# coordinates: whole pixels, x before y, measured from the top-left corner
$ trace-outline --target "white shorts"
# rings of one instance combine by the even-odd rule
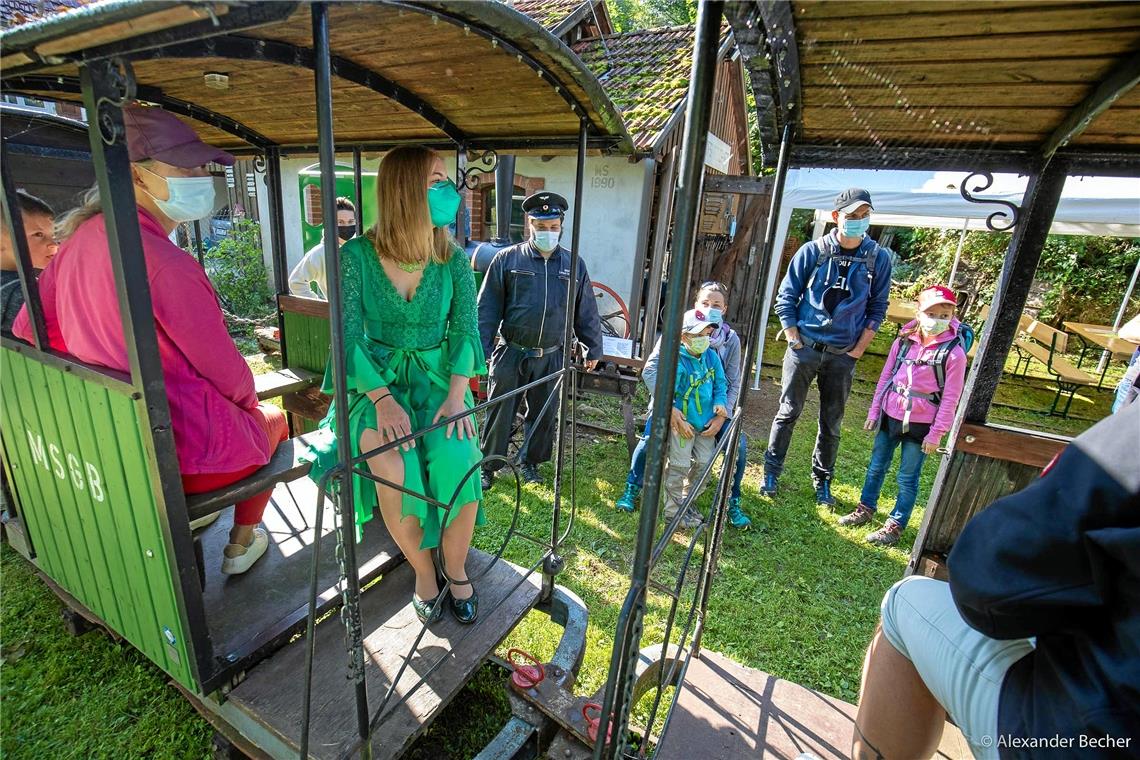
[[[923,681],[965,736],[976,758],[986,760],[999,758],[996,744],[999,697],[1004,676],[1011,665],[1033,650],[1035,644],[1029,639],[997,640],[980,633],[968,625],[955,606],[948,583],[921,576],[910,576],[896,583],[888,590],[881,604],[882,632],[893,646],[913,663]]]

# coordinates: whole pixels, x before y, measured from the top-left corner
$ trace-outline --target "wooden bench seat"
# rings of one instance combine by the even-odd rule
[[[214,513],[253,495],[267,490],[279,483],[296,480],[307,475],[311,467],[310,463],[298,458],[307,451],[306,436],[288,439],[279,445],[266,465],[247,478],[211,492],[187,495],[186,500],[188,514],[191,521]]]
[[[1034,358],[1046,366],[1046,370],[1056,379],[1057,391],[1049,412],[1050,416],[1067,417],[1075,393],[1080,387],[1097,386],[1098,380],[1075,366],[1062,355],[1067,343],[1067,335],[1032,318],[1026,323],[1023,315],[1022,336],[1016,339],[1013,346],[1019,357],[1014,373],[1026,378],[1030,363]],[[1063,393],[1068,396],[1063,410],[1059,414],[1057,408]]]
[[[285,368],[274,372],[255,376],[255,388],[258,400],[265,400],[304,390],[320,383],[322,377],[317,373],[305,369],[293,368]]]

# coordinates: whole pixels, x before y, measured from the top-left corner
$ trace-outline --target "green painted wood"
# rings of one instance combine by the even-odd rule
[[[284,313],[284,324],[283,339],[290,366],[304,369],[323,374],[329,357],[330,339],[328,321],[324,319],[288,311]]]
[[[196,690],[187,625],[180,613],[178,590],[158,509],[153,469],[145,454],[138,405],[143,402],[5,349],[0,377],[0,412],[12,478],[20,498],[20,509],[37,553],[36,564],[59,585],[183,685]]]

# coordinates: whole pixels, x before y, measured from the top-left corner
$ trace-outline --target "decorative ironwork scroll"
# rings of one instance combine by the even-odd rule
[[[470,157],[467,168],[461,171],[457,177],[459,186],[473,191],[478,185],[478,175],[493,173],[498,166],[498,156],[494,150],[487,150],[475,157]]]
[[[990,198],[981,198],[973,195],[984,191],[992,186],[994,179],[992,173],[985,171],[971,173],[960,183],[960,193],[966,201],[979,204],[997,204],[1010,210],[998,210],[990,214],[985,221],[987,228],[992,231],[1003,232],[1012,230],[1019,222],[1020,206],[1009,201]],[[975,179],[982,183],[972,189],[968,189],[968,184]]]
[[[120,109],[136,98],[136,79],[130,62],[122,58],[115,58],[109,68],[112,87],[116,93],[115,97],[100,97],[97,102],[97,117],[101,139],[107,145],[112,145],[125,138],[125,129],[121,122],[112,118],[110,108]]]
[[[267,158],[264,153],[256,154],[253,159],[252,164],[254,171],[259,174],[265,174],[267,167]]]

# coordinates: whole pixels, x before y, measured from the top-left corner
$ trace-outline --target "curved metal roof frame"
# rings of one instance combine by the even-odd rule
[[[773,167],[777,162],[774,147],[778,146],[785,127],[792,127],[793,163],[798,166],[825,166],[853,168],[918,168],[973,169],[985,165],[997,170],[1025,171],[1056,156],[1078,170],[1090,173],[1134,175],[1140,168],[1140,148],[1128,144],[1106,147],[1083,148],[1072,144],[1094,121],[1140,82],[1140,51],[1118,56],[1110,70],[1092,83],[1093,87],[1078,104],[1056,104],[1069,113],[1036,144],[1007,146],[948,142],[940,147],[920,139],[912,145],[868,146],[857,143],[822,144],[803,141],[805,110],[795,21],[797,12],[822,4],[789,0],[756,0],[728,4],[725,13],[735,34],[750,75],[757,106],[764,166]],[[817,40],[813,49],[817,54],[830,43]],[[898,3],[891,12],[907,13],[906,3]],[[955,45],[953,36],[937,41],[945,45]],[[867,104],[854,102],[849,109]],[[1012,90],[1019,83],[1006,83]]]
[[[0,33],[0,44],[4,49],[3,90],[38,92],[78,93],[78,78],[67,76],[30,76],[48,67],[118,56],[130,59],[223,57],[252,58],[312,69],[313,51],[278,41],[237,36],[234,32],[266,26],[288,19],[298,7],[298,3],[242,3],[238,0],[220,0],[210,3],[161,0],[109,0]],[[487,40],[537,73],[564,101],[578,119],[587,121],[597,137],[609,138],[606,146],[618,152],[633,152],[633,143],[620,115],[591,71],[568,47],[533,20],[502,3],[407,2],[387,0],[382,4],[430,17],[433,23],[448,23]],[[333,76],[364,86],[417,114],[457,144],[482,143],[482,139],[464,133],[438,110],[398,83],[352,61],[333,56]],[[241,123],[240,114],[224,115],[198,104],[167,96],[160,87],[139,85],[139,97],[241,138],[259,150],[274,145],[273,141]],[[48,56],[38,54],[38,48],[66,49],[69,37],[89,35],[103,27],[153,17],[157,11],[182,12],[176,25],[138,35],[128,31],[119,38],[100,40],[100,44]],[[545,135],[528,134],[518,140],[522,147],[541,143]],[[567,84],[568,80],[587,95],[588,103],[581,103]],[[507,149],[511,140],[489,139],[500,149]],[[535,55],[547,56],[557,67],[541,62]]]

